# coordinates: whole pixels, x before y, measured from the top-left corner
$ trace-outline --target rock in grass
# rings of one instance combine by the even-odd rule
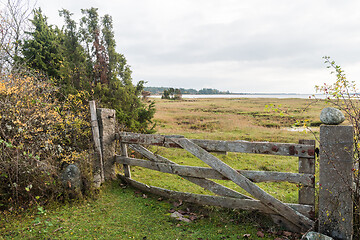
[[[302,238],[302,240],[332,240],[334,239],[330,237],[316,232],[309,232],[305,234]]]
[[[75,165],[73,164],[69,164],[63,171],[61,175],[61,180],[66,193],[71,197],[69,198],[75,198],[80,196],[81,194],[82,182],[80,169]]]
[[[344,114],[339,110],[335,108],[331,107],[326,107],[328,108],[324,108],[321,112],[320,117],[321,122],[328,125],[337,125],[341,123],[345,120]]]

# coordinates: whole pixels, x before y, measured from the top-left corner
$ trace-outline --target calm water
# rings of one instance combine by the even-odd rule
[[[312,94],[227,94],[221,95],[223,94],[207,95],[195,95],[185,94],[181,96],[184,98],[283,98],[293,98],[308,99],[311,95],[311,98],[314,98]],[[325,98],[324,95],[318,94],[315,95],[317,99],[321,99]],[[161,96],[159,95],[154,95],[150,97],[157,98],[161,98]]]

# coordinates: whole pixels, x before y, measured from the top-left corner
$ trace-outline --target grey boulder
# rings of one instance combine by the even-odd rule
[[[305,234],[302,238],[302,240],[332,240],[334,239],[330,237],[316,232],[309,232]]]
[[[345,120],[345,117],[343,113],[339,110],[335,108],[331,107],[326,107],[328,108],[324,108],[321,112],[320,117],[321,122],[328,125],[337,125],[341,123]]]
[[[61,175],[61,179],[62,183],[65,188],[65,189],[74,190],[80,190],[82,186],[81,175],[80,170],[76,165],[72,164],[70,164],[64,169]]]

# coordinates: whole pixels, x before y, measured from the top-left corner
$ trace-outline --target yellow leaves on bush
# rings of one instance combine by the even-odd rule
[[[29,194],[37,196],[43,196],[42,199],[49,199],[51,194],[56,195],[59,189],[56,185],[58,171],[63,162],[73,163],[88,159],[86,151],[90,148],[91,132],[87,106],[89,94],[82,92],[64,97],[49,80],[21,75],[0,76],[0,167],[1,171],[0,182],[0,195],[7,196],[3,199],[14,199],[3,202],[0,198],[0,205],[13,201],[33,201]],[[26,188],[31,185],[32,189]]]
[[[64,151],[70,153],[75,150],[79,150],[89,143],[88,139],[90,132],[90,124],[88,120],[88,116],[87,103],[89,95],[85,92],[80,92],[76,94],[68,96],[64,101],[60,102],[57,97],[59,93],[55,87],[48,81],[34,78],[29,76],[10,76],[3,76],[0,82],[0,126],[5,130],[0,136],[3,139],[7,139],[16,145],[22,145],[34,151],[40,152],[40,156],[45,157],[53,157],[60,158]]]

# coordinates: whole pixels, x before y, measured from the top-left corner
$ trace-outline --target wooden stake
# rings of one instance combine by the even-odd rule
[[[95,152],[97,153],[99,160],[99,164],[94,164],[96,165],[94,166],[98,165],[99,169],[95,169],[97,168],[95,167],[94,180],[98,188],[102,182],[103,184],[104,180],[104,174],[103,161],[103,157],[101,147],[99,132],[98,120],[97,119],[96,106],[95,101],[89,101],[90,112],[91,118],[91,124],[93,137],[95,148]],[[96,179],[95,178],[99,178],[95,175],[99,174],[100,176],[100,181]],[[98,170],[100,170],[100,173],[98,173]]]

